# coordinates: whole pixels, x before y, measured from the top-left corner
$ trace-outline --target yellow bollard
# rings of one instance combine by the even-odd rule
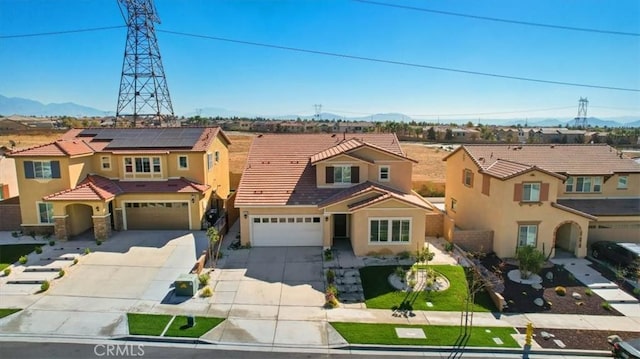
[[[526,330],[525,345],[530,346],[531,346],[531,344],[533,333],[533,324],[530,322],[528,322]]]

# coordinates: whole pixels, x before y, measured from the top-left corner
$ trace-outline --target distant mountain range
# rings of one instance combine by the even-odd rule
[[[44,104],[34,100],[14,97],[10,98],[0,95],[0,114],[5,116],[14,115],[35,116],[39,117],[50,116],[72,116],[77,117],[82,116],[93,117],[112,116],[116,113],[76,104],[71,102]],[[295,120],[299,118],[303,120],[311,120],[317,117],[313,115],[300,115],[292,114],[275,116],[236,111],[213,107],[206,107],[184,114],[185,118],[198,115],[202,117],[220,117],[227,118],[234,117],[255,118],[259,117],[283,120]],[[572,118],[530,118],[526,120],[513,118],[514,119],[482,119],[481,123],[507,126],[514,125],[519,125],[531,127],[555,127],[575,124]],[[418,122],[426,121],[422,119],[415,119],[401,113],[382,113],[369,116],[347,117],[327,112],[319,114],[318,118],[324,120],[362,121],[381,122],[391,121],[402,122],[408,122],[414,120]],[[623,116],[604,119],[589,117],[588,122],[589,126],[610,127],[640,127],[640,116]],[[462,124],[468,123],[469,119],[447,119],[439,121],[443,124],[455,123]],[[478,120],[470,120],[474,122]]]

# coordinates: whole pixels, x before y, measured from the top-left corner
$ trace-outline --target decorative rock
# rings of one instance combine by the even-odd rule
[[[547,274],[545,276],[547,280],[552,281],[554,277],[553,272],[547,272]]]
[[[542,289],[542,285],[539,283],[534,283],[531,285],[533,289],[538,290]]]
[[[431,307],[429,308],[433,307],[433,303],[428,301],[429,302],[426,302],[427,307]]]
[[[573,292],[572,295],[573,298],[577,300],[583,299],[582,298],[581,294],[577,293],[578,292]]]
[[[542,298],[537,298],[534,300],[534,304],[536,304],[538,306],[542,307],[544,304],[544,302]]]
[[[543,339],[547,340],[551,338],[553,338],[556,336],[553,334],[549,333],[545,331],[543,331],[540,333]]]
[[[554,339],[554,343],[559,347],[561,348],[565,348],[566,346],[562,341],[558,339]]]

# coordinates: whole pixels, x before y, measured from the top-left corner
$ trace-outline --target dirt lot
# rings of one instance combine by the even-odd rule
[[[418,161],[413,170],[414,189],[426,196],[444,194],[445,170],[445,163],[441,160],[448,152],[427,147],[420,143],[402,142],[401,144],[403,149],[409,157]],[[249,149],[254,135],[249,133],[237,132],[227,132],[227,134],[232,142],[230,149],[230,170],[233,177],[238,177],[244,168]],[[16,148],[24,148],[54,141],[61,136],[64,132],[54,132],[39,131],[31,133],[0,133],[0,146],[12,147],[10,141],[16,142]]]

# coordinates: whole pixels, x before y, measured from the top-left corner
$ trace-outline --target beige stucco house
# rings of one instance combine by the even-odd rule
[[[463,145],[446,157],[446,207],[445,234],[447,238],[461,241],[472,247],[475,241],[485,241],[486,251],[494,250],[500,257],[514,257],[517,246],[534,245],[548,254],[552,250],[569,252],[578,257],[584,257],[587,253],[588,243],[595,240],[640,241],[640,165],[608,145]]]
[[[218,128],[92,128],[70,130],[55,142],[12,152],[7,155],[15,159],[20,199],[23,231],[55,232],[56,237],[63,240],[92,229],[97,239],[109,238],[112,230],[149,229],[201,229],[206,212],[212,208],[221,213],[229,193],[228,137]]]
[[[331,247],[339,241],[350,243],[356,255],[374,253],[396,253],[415,250],[424,246],[425,235],[442,231],[441,213],[411,190],[412,165],[416,162],[406,156],[394,134],[267,134],[257,136],[253,141],[237,193],[235,204],[240,211],[241,243],[256,246],[316,246]]]

